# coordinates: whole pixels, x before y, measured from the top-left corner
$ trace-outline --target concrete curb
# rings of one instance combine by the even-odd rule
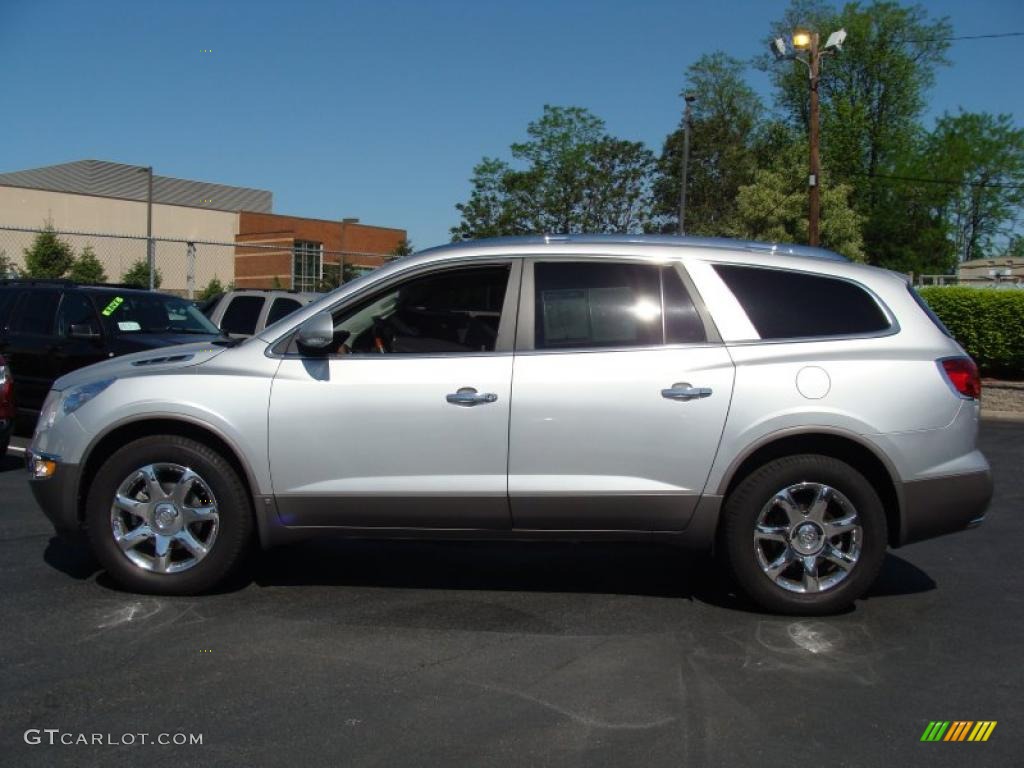
[[[1011,411],[1003,411],[987,410],[983,409],[981,412],[981,419],[985,420],[1011,422],[1024,423],[1024,413]]]

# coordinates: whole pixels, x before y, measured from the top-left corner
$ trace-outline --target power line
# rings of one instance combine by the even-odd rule
[[[860,173],[854,175],[887,180],[950,185],[955,186],[969,186],[983,188],[987,187],[994,188],[1017,189],[1024,189],[1024,183],[983,182],[948,179],[944,179],[876,173]]]
[[[916,43],[920,43],[943,42],[965,40],[991,39],[1000,38],[1020,37],[1024,36],[1024,32],[1006,32],[1004,33],[994,33],[971,35],[961,35],[944,37],[921,39],[905,39],[899,42]]]

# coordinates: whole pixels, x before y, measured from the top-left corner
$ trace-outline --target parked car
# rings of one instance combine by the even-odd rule
[[[2,461],[8,449],[15,416],[13,394],[13,383],[11,374],[7,366],[5,358],[0,354],[0,461]]]
[[[5,355],[14,373],[20,427],[30,432],[48,391],[55,380],[82,367],[120,355],[191,341],[209,342],[223,338],[218,330],[187,300],[174,296],[120,286],[80,285],[66,280],[2,280],[0,284],[0,353]]]
[[[849,262],[820,249],[671,237],[519,237],[464,243],[421,252],[342,287],[233,348],[196,344],[109,361],[60,378],[49,396],[30,450],[31,487],[46,514],[60,532],[86,527],[97,557],[114,579],[128,589],[169,595],[210,590],[236,568],[254,539],[265,547],[309,536],[668,540],[723,558],[741,589],[765,609],[801,614],[836,612],[864,593],[876,578],[887,548],[963,529],[980,521],[993,491],[989,466],[976,447],[980,389],[977,368],[899,274]]]
[[[224,332],[235,338],[244,338],[262,332],[265,327],[275,323],[297,310],[321,297],[324,294],[277,290],[241,289],[226,292],[213,297],[200,305],[201,311]]]

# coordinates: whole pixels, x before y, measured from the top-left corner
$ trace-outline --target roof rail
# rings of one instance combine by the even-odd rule
[[[440,249],[480,246],[544,245],[562,243],[620,245],[627,244],[743,250],[766,253],[798,256],[844,262],[850,261],[845,256],[825,248],[787,243],[777,243],[714,237],[685,236],[660,234],[548,234],[474,239],[465,240],[421,251],[417,254]]]
[[[39,285],[71,288],[72,287],[98,288],[122,289],[147,291],[149,289],[125,283],[98,283],[80,282],[65,278],[41,278],[22,277],[18,278],[0,278],[0,285],[14,284],[19,285]]]

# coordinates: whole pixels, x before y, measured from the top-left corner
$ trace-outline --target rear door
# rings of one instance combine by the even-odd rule
[[[55,334],[55,320],[61,293],[57,288],[33,287],[21,291],[8,318],[8,333],[4,352],[14,379],[15,399],[19,412],[38,413],[54,379],[51,357],[57,342]]]
[[[699,308],[682,266],[602,259],[538,259],[527,263],[524,273],[513,380],[509,451],[509,496],[514,527],[523,529],[574,530],[678,530],[685,527],[702,493],[724,428],[733,382],[733,362],[706,315]]]

